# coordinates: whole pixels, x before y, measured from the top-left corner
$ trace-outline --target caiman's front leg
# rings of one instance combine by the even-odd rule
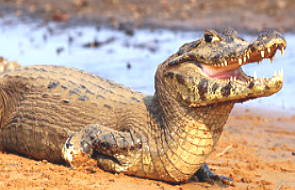
[[[75,168],[85,164],[89,160],[96,160],[98,165],[103,169],[114,172],[121,172],[126,170],[132,162],[131,157],[132,151],[135,151],[141,148],[142,144],[141,140],[136,136],[134,132],[128,131],[127,132],[119,131],[98,125],[94,124],[88,126],[79,132],[74,134],[68,138],[64,146],[63,151],[63,156],[70,165]]]
[[[223,187],[228,185],[232,184],[233,180],[232,178],[224,176],[218,175],[214,173],[209,169],[208,165],[204,163],[204,165],[203,163],[198,171],[194,174],[193,179],[202,182],[206,182],[212,184],[216,184]]]

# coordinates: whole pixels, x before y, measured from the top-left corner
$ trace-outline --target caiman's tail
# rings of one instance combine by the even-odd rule
[[[14,61],[8,61],[2,57],[0,57],[0,74],[4,73],[5,72],[13,71],[21,67],[21,65]]]

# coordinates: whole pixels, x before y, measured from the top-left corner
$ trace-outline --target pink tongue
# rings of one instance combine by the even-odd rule
[[[209,77],[223,80],[230,79],[231,77],[239,79],[241,76],[240,70],[241,69],[237,68],[236,69],[220,71],[218,71],[210,69],[208,70],[209,69],[204,69],[203,72],[209,76]]]

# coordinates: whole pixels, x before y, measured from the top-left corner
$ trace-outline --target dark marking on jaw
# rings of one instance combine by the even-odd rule
[[[47,88],[50,89],[56,88],[60,83],[57,81],[55,82],[50,82]]]
[[[255,82],[251,81],[248,86],[249,89],[252,89],[254,87],[254,83]]]
[[[185,81],[186,82],[183,76],[179,74],[177,74],[176,77],[177,82],[183,85],[185,85]]]
[[[222,96],[227,97],[231,94],[230,93],[232,87],[231,83],[229,83],[221,89],[221,92]]]
[[[198,92],[201,100],[206,100],[206,96],[205,95],[208,91],[208,80],[206,79],[202,79],[199,83],[197,89],[198,87]]]
[[[217,83],[214,83],[213,87],[212,85],[212,91],[215,95],[216,90],[220,87],[219,86]]]
[[[109,104],[104,104],[104,107],[110,109],[112,109],[112,106],[108,105]]]
[[[169,79],[173,79],[174,75],[174,73],[172,72],[168,72],[164,74],[164,77],[168,77]]]

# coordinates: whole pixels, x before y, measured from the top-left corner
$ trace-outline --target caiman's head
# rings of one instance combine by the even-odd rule
[[[286,42],[280,33],[272,30],[261,32],[256,40],[252,41],[246,41],[237,36],[237,32],[227,28],[224,32],[220,33],[213,30],[209,30],[205,31],[204,36],[200,40],[185,44],[180,48],[178,52],[158,67],[156,78],[156,89],[157,93],[165,93],[160,91],[164,90],[167,96],[173,97],[180,101],[179,98],[186,104],[191,107],[195,107],[208,105],[223,102],[242,102],[251,99],[270,95],[279,91],[282,87],[283,81],[282,72],[275,73],[272,78],[260,78],[248,76],[242,71],[241,67],[246,64],[258,62],[258,63],[267,58],[271,61],[278,49],[284,54],[284,50],[286,47]]]

